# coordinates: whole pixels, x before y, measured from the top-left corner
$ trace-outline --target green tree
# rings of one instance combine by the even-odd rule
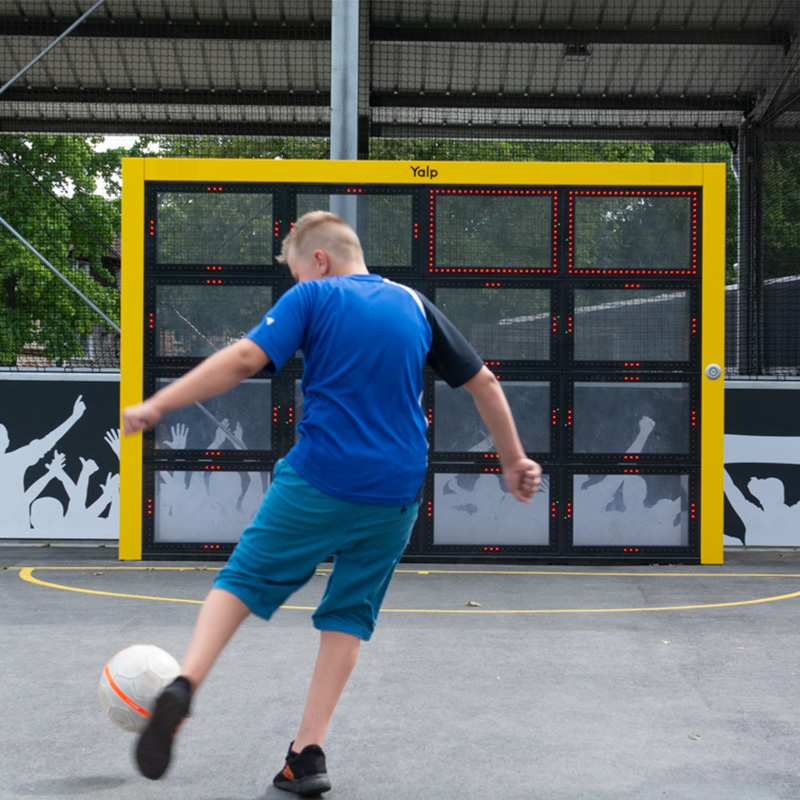
[[[119,296],[114,277],[102,264],[111,251],[120,228],[121,157],[139,152],[120,149],[99,152],[97,148],[103,137],[2,135],[0,139],[0,215],[114,321],[119,319]],[[37,344],[48,359],[68,359],[83,355],[80,337],[88,335],[101,318],[4,227],[0,235],[0,365],[14,365],[24,345]]]
[[[800,178],[800,148],[795,144],[769,144],[765,159],[768,171],[764,184],[763,235],[765,274],[766,279],[800,275]]]
[[[244,158],[329,159],[330,143],[328,139],[275,137],[271,138],[253,138],[229,136],[161,136],[141,140],[143,145],[155,149],[161,156],[179,158]]]

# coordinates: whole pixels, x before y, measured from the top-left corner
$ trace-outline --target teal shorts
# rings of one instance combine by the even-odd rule
[[[294,593],[313,577],[320,563],[333,556],[333,566],[322,600],[312,616],[316,629],[344,632],[368,641],[372,634],[380,608],[394,570],[406,547],[417,515],[419,502],[403,506],[382,506],[359,504],[336,499],[321,492],[302,478],[285,459],[275,465],[272,483],[253,521],[244,531],[227,564],[218,574],[213,585],[237,596],[254,613],[267,620]]]

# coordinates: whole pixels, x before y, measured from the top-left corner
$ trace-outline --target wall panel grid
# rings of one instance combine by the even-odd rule
[[[722,466],[722,384],[723,354],[724,170],[716,165],[570,165],[458,163],[237,162],[130,159],[127,163],[124,223],[126,256],[129,301],[122,378],[123,403],[148,395],[253,327],[292,281],[276,257],[294,219],[315,208],[334,209],[358,231],[370,270],[422,292],[452,320],[502,382],[526,452],[543,466],[542,488],[529,505],[516,502],[507,490],[491,437],[465,389],[452,389],[428,369],[422,401],[429,423],[430,466],[407,560],[678,560],[709,563],[721,560],[721,494],[713,468]],[[269,484],[271,469],[296,441],[302,418],[302,360],[299,352],[278,375],[256,375],[226,395],[171,414],[139,443],[127,442],[121,558],[223,555],[229,553]]]

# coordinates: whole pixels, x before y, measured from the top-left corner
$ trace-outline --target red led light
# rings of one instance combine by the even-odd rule
[[[623,548],[622,551],[624,553],[639,553],[641,549],[637,548]]]
[[[427,504],[427,515],[429,518],[432,517],[432,501],[428,501]]]

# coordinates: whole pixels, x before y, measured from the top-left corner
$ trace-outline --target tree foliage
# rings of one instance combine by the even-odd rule
[[[769,173],[764,185],[763,241],[766,279],[797,275],[800,271],[800,190],[800,149],[797,145],[771,144],[769,148]]]
[[[0,213],[9,224],[112,319],[119,320],[119,296],[114,277],[102,264],[111,252],[120,229],[120,168],[123,149],[98,152],[99,138],[76,136],[36,136],[4,135],[0,137]],[[80,337],[88,335],[100,318],[14,236],[4,228],[0,237],[0,365],[13,365],[24,345],[40,345],[42,355],[50,359],[66,359],[83,355]]]

